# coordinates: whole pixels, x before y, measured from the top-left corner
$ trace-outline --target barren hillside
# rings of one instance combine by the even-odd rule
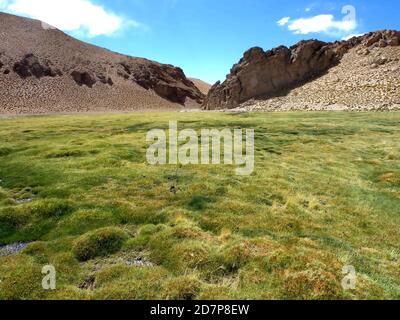
[[[140,58],[135,58],[118,54],[77,40],[56,29],[48,28],[38,21],[0,13],[0,113],[7,114],[97,111],[118,111],[166,109],[171,110],[181,109],[186,106],[197,106],[202,103],[204,96],[186,76],[181,69]]]
[[[212,86],[210,84],[203,81],[199,79],[193,78],[189,78],[195,85],[203,94],[207,95]]]

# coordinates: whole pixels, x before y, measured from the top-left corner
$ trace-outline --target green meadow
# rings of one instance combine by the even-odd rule
[[[203,113],[150,113],[13,117],[0,119],[0,244],[29,243],[22,251],[0,257],[0,299],[400,299],[400,113],[338,113],[279,113],[257,114]],[[255,171],[249,176],[236,176],[234,165],[175,165],[151,166],[146,163],[146,133],[153,128],[167,129],[169,120],[178,120],[179,129],[255,128]],[[42,268],[52,264],[57,270],[57,289],[47,291],[42,288]],[[343,266],[354,266],[357,276],[355,289],[343,290]]]

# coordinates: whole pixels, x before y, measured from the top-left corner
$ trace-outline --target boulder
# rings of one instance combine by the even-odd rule
[[[105,74],[98,74],[97,77],[101,83],[110,85],[111,87],[114,84],[112,78],[104,75]]]
[[[84,85],[90,88],[92,88],[95,83],[97,82],[93,74],[90,73],[86,71],[76,71],[76,70],[72,72],[71,75],[73,79],[79,86],[83,86]]]

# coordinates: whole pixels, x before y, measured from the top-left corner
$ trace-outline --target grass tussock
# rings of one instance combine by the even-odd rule
[[[112,227],[95,230],[87,233],[78,238],[74,244],[73,251],[75,255],[79,261],[86,261],[92,259],[96,257],[106,256],[110,254],[114,253],[120,250],[124,242],[128,237],[126,233],[122,230],[118,228]]]

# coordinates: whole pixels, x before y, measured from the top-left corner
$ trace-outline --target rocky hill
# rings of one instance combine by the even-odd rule
[[[359,37],[355,37],[347,41],[328,43],[316,40],[303,41],[292,47],[288,48],[282,46],[266,52],[260,48],[253,48],[247,51],[239,63],[233,67],[230,74],[224,83],[217,83],[211,89],[204,103],[203,107],[207,110],[240,108],[244,110],[261,111],[294,110],[325,110],[352,109],[385,110],[400,109],[400,31],[382,30]]]
[[[7,114],[64,112],[149,110],[160,109],[175,110],[187,106],[198,106],[203,102],[204,96],[191,80],[187,79],[183,71],[179,68],[140,58],[131,57],[115,53],[77,40],[56,29],[49,27],[38,21],[0,13],[0,113]]]

